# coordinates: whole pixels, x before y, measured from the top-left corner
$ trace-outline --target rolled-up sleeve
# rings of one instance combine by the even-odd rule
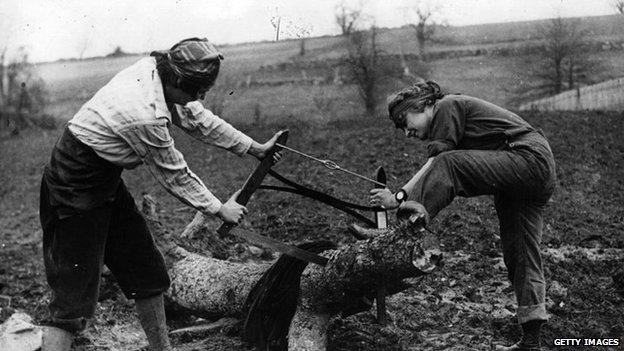
[[[230,151],[240,156],[244,155],[252,145],[253,139],[251,138],[208,110],[198,101],[188,102],[184,107],[177,105],[176,111],[179,116],[179,121],[178,126],[183,129],[186,133],[201,141]]]
[[[455,101],[445,100],[444,99],[435,104],[433,114],[433,118],[428,133],[428,140],[430,140],[427,146],[428,157],[434,157],[443,152],[455,149],[460,142],[464,135],[466,118],[464,110],[460,104]]]
[[[183,156],[174,146],[174,142],[169,133],[166,123],[133,125],[119,130],[118,132],[148,167],[150,171],[162,186],[170,193],[184,203],[204,213],[216,214],[220,208],[222,204],[206,187],[203,183],[189,168]]]

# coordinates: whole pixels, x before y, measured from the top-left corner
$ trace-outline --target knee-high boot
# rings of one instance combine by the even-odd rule
[[[137,299],[135,302],[138,315],[141,324],[144,330],[150,346],[150,349],[154,351],[171,351],[173,350],[170,344],[166,322],[164,307],[163,295],[161,294],[156,296],[144,299]]]

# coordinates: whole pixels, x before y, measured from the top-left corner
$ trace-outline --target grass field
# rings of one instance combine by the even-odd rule
[[[355,85],[293,85],[267,86],[247,88],[240,84],[246,79],[245,71],[237,71],[236,60],[224,61],[223,71],[216,86],[232,95],[223,94],[225,107],[222,116],[233,123],[256,121],[256,106],[260,106],[260,122],[268,121],[309,120],[325,123],[329,120],[348,119],[365,114]],[[450,91],[479,97],[512,109],[524,100],[518,97],[518,92],[533,84],[526,71],[530,58],[520,57],[478,56],[431,61],[428,66],[428,78],[435,80]],[[40,66],[41,74],[46,80],[50,95],[50,102],[44,111],[62,120],[68,120],[80,107],[86,101],[117,72],[140,58],[140,55],[131,57],[100,59],[81,62],[71,62],[48,64]],[[593,54],[594,58],[604,66],[604,70],[598,75],[592,77],[591,81],[598,82],[624,75],[624,56],[621,51],[610,51]],[[401,87],[400,83],[396,83],[383,87],[381,95],[385,95]],[[207,105],[211,104],[208,96]],[[381,112],[384,106],[379,106]]]
[[[487,196],[469,199],[458,199],[437,217],[431,228],[438,233],[449,257],[449,263],[442,271],[418,281],[416,287],[389,299],[389,310],[394,321],[389,328],[381,328],[372,322],[372,314],[366,313],[332,323],[332,350],[350,350],[356,343],[361,350],[431,350],[484,349],[493,341],[510,341],[517,337],[513,316],[513,301],[503,269],[493,269],[500,260],[497,224],[492,202]],[[622,114],[581,113],[527,115],[528,121],[546,131],[558,162],[558,187],[547,209],[543,242],[545,250],[562,250],[569,245],[624,249],[624,181],[624,144],[618,133],[624,126]],[[12,296],[12,308],[22,309],[41,319],[45,314],[45,302],[49,298],[42,269],[39,226],[37,215],[38,188],[41,171],[58,131],[44,133],[31,131],[17,138],[0,142],[3,164],[0,174],[0,205],[3,246],[0,264],[0,294]],[[422,144],[406,141],[386,122],[355,123],[351,121],[333,121],[322,125],[310,123],[269,123],[260,128],[251,124],[240,127],[259,141],[268,137],[272,131],[284,127],[292,129],[289,145],[338,162],[341,166],[369,175],[378,166],[384,166],[390,175],[389,187],[395,188],[407,180],[424,160]],[[561,263],[548,255],[545,264],[549,285],[562,286],[567,293],[549,292],[549,309],[553,317],[545,332],[544,342],[551,346],[554,338],[563,336],[624,337],[624,320],[620,317],[624,300],[615,293],[610,277],[624,262],[623,258],[595,262],[581,255]],[[286,194],[259,192],[248,205],[251,212],[243,225],[266,235],[294,243],[323,238],[345,244],[351,241],[344,229],[351,219],[322,205]],[[256,163],[251,159],[239,158],[203,145],[176,132],[174,136],[190,165],[220,198],[225,198],[243,182]],[[288,153],[276,170],[301,182],[344,199],[362,203],[366,201],[367,184],[325,169]],[[167,194],[144,167],[125,173],[124,179],[137,199],[144,192],[154,195],[160,203],[160,217],[167,228],[178,232],[193,217],[193,212]],[[122,342],[112,336],[102,336],[103,329],[137,327],[131,306],[114,298],[101,302],[96,323],[86,332],[85,350],[93,350],[91,342]],[[247,349],[235,335],[217,335],[194,340],[175,340],[182,351],[212,346],[219,350]],[[442,297],[451,301],[441,302]]]
[[[414,282],[415,287],[388,300],[392,323],[384,329],[372,322],[372,313],[362,313],[344,320],[333,320],[329,350],[487,350],[494,341],[511,342],[519,336],[513,315],[513,297],[502,266],[497,222],[492,200],[486,196],[468,199],[458,198],[433,221],[431,228],[440,236],[449,260],[444,270]],[[279,129],[290,128],[289,145],[319,157],[332,159],[342,166],[362,174],[371,174],[377,166],[384,166],[389,175],[389,187],[395,189],[407,181],[425,160],[422,143],[406,139],[386,121],[382,105],[376,118],[366,117],[354,85],[237,87],[237,82],[263,65],[286,61],[299,53],[297,42],[259,43],[223,47],[226,59],[220,80],[232,94],[226,97],[223,117],[260,142]],[[543,249],[559,252],[569,246],[624,251],[624,142],[620,133],[624,128],[624,115],[620,113],[574,113],[524,114],[530,123],[546,132],[557,161],[558,187],[546,210]],[[0,294],[11,297],[11,309],[0,308],[0,322],[14,309],[25,310],[39,321],[44,318],[49,297],[41,260],[41,231],[38,218],[39,180],[60,129],[48,131],[28,130],[15,137],[0,140]],[[624,299],[613,289],[611,275],[624,264],[622,255],[598,262],[581,255],[562,261],[546,254],[545,262],[551,319],[542,338],[548,349],[560,350],[552,346],[554,337],[619,338],[624,343]],[[353,220],[323,205],[282,193],[259,192],[249,203],[250,214],[243,225],[265,235],[294,243],[315,239],[329,239],[342,244],[352,242],[344,228]],[[452,91],[478,96],[505,106],[513,106],[519,89],[527,83],[523,70],[525,58],[480,56],[432,61],[430,65],[430,76]],[[39,68],[50,89],[52,102],[46,111],[65,121],[101,86],[117,72],[140,57],[140,56],[42,64]],[[190,166],[222,200],[240,187],[257,162],[247,157],[240,158],[190,139],[174,128],[173,135]],[[131,304],[114,294],[101,301],[95,322],[79,342],[79,350],[125,350],[142,342]],[[298,181],[347,200],[365,203],[369,185],[287,153],[276,169]],[[165,226],[176,233],[193,218],[194,212],[166,193],[144,166],[124,173],[124,180],[137,200],[143,192],[154,195],[160,203],[159,214]],[[173,339],[179,350],[252,350],[233,333],[218,333],[197,339]],[[607,68],[598,80],[624,75],[624,55],[619,51],[596,53]],[[310,56],[332,57],[340,46],[340,38],[320,38],[309,41]],[[466,45],[492,45],[494,35],[485,41],[482,27],[465,29]],[[389,46],[395,45],[390,34],[408,35],[398,30],[384,34]],[[599,35],[619,36],[604,29]],[[513,42],[510,35],[495,40]],[[507,32],[516,34],[529,32],[518,29]]]
[[[260,105],[265,120],[280,118],[324,121],[363,114],[355,86],[289,86],[246,88],[242,83],[250,76],[259,76],[258,69],[262,66],[269,66],[288,61],[321,61],[326,59],[344,57],[346,50],[343,37],[309,38],[306,42],[306,56],[299,57],[300,42],[296,40],[228,45],[221,48],[226,58],[223,64],[216,88],[234,93],[225,97],[225,108],[223,116],[235,122],[246,121],[255,116],[256,105]],[[444,59],[431,61],[427,65],[428,70],[426,78],[437,80],[444,87],[450,91],[481,97],[498,104],[512,108],[522,102],[517,93],[534,84],[527,72],[534,63],[534,57],[475,56],[456,59]],[[50,102],[44,112],[66,121],[102,86],[116,73],[142,57],[142,54],[117,58],[99,58],[80,61],[62,61],[38,65],[39,73],[46,83]],[[536,26],[547,24],[546,20],[447,28],[438,33],[440,38],[454,38],[453,43],[436,42],[428,48],[430,52],[525,45],[525,40],[534,37]],[[417,46],[410,28],[381,29],[378,37],[380,49],[387,53],[417,53]],[[590,29],[595,40],[623,41],[624,35],[619,29],[622,21],[621,16],[602,16],[583,19],[585,26]],[[589,77],[589,82],[598,82],[624,75],[624,56],[620,50],[592,53],[591,58],[605,67],[599,74]],[[406,83],[394,83],[381,88],[380,96],[384,96]],[[277,72],[272,73],[274,78],[302,74],[299,72]],[[325,75],[332,70],[329,66]]]

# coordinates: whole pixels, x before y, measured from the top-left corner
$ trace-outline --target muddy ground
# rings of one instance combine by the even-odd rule
[[[552,344],[555,338],[618,338],[624,343],[624,300],[617,292],[611,277],[624,266],[624,157],[624,114],[572,113],[531,114],[525,117],[530,123],[543,129],[550,140],[558,165],[558,186],[546,213],[543,241],[550,321],[544,330],[543,341],[547,349],[562,350]],[[434,274],[411,281],[414,287],[387,299],[391,323],[385,327],[376,325],[372,311],[332,321],[329,350],[488,350],[494,342],[511,343],[519,337],[519,331],[514,318],[514,300],[502,261],[493,202],[488,196],[468,199],[458,198],[432,222],[431,229],[439,235],[448,259],[444,268]],[[40,174],[59,132],[27,131],[16,137],[0,139],[0,230],[1,236],[0,261],[0,323],[15,310],[23,310],[39,321],[45,317],[49,293],[46,287],[41,254],[41,237],[37,209]],[[346,168],[370,175],[378,165],[384,166],[390,176],[389,185],[393,190],[402,185],[425,161],[422,144],[407,140],[386,121],[343,121],[323,125],[301,123],[264,126],[247,125],[240,127],[259,141],[269,137],[272,131],[285,127],[291,130],[289,145],[322,158],[329,158]],[[262,191],[248,205],[251,212],[244,224],[260,233],[292,243],[318,239],[330,239],[345,245],[353,240],[344,229],[352,219],[325,206],[293,195]],[[145,342],[133,311],[133,303],[124,299],[112,285],[105,284],[94,322],[75,343],[75,350],[131,350],[145,347]],[[242,184],[255,165],[255,161],[230,155],[187,139],[182,133],[175,133],[178,146],[185,154],[190,165],[222,200]],[[286,154],[276,170],[298,181],[347,200],[363,203],[367,198],[368,184],[324,168],[292,154]],[[160,203],[159,215],[170,229],[179,232],[195,213],[168,195],[153,179],[145,168],[125,173],[124,179],[138,200],[143,192],[151,193]],[[202,335],[183,335],[172,339],[181,350],[253,350],[241,341],[234,326]],[[211,322],[190,318],[170,318],[171,328]],[[205,243],[185,243],[201,251]]]

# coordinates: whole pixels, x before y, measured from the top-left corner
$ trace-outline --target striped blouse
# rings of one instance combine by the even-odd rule
[[[172,123],[172,117],[165,101],[163,88],[153,57],[142,59],[120,72],[88,101],[69,122],[69,129],[80,141],[89,146],[102,158],[127,169],[131,169],[143,163],[147,165],[154,176],[167,191],[188,205],[202,212],[215,214],[223,204],[206,187],[203,183],[189,168],[182,154],[175,147],[169,129]],[[198,101],[193,101],[183,106],[175,105],[179,120],[174,118],[175,124],[188,134],[204,142],[230,151],[240,156],[244,155],[250,147],[253,140],[207,109]]]

